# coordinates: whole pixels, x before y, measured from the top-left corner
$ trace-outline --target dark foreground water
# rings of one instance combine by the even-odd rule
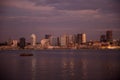
[[[119,76],[120,74],[120,50],[17,50],[15,51],[0,51],[0,80],[120,80]],[[33,56],[28,56],[24,57],[18,56],[22,53],[32,53],[35,55]]]

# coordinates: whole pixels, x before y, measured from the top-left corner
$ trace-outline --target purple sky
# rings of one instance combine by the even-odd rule
[[[46,34],[51,34],[57,36],[57,35],[68,34],[74,34],[81,33],[85,32],[87,35],[87,39],[90,40],[99,40],[99,36],[102,34],[105,34],[105,31],[108,30],[113,30],[113,38],[117,39],[119,38],[120,40],[120,10],[119,3],[120,5],[120,0],[0,0],[0,42],[8,40],[10,38],[15,39],[19,39],[20,37],[24,37],[28,40],[30,39],[30,35],[33,33],[37,35],[38,41]]]

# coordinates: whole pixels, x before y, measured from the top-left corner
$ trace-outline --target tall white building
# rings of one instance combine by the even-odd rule
[[[64,35],[60,37],[60,45],[64,47],[66,47],[68,42],[68,36],[66,35]]]
[[[36,45],[36,35],[34,34],[31,35],[32,41],[31,45],[32,43],[32,46],[34,46]]]
[[[86,43],[86,35],[87,34],[83,33],[81,35],[81,43]]]

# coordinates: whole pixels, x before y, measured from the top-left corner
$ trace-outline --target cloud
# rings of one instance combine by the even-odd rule
[[[12,27],[16,29],[15,33],[19,34],[18,31],[20,32],[22,31],[27,34],[27,32],[37,32],[44,33],[53,32],[57,34],[58,33],[65,32],[78,33],[82,31],[87,32],[91,34],[91,36],[94,36],[94,30],[98,29],[102,30],[107,29],[112,29],[116,30],[119,29],[120,21],[120,11],[119,6],[120,0],[2,0],[2,2],[0,2],[0,22],[1,26],[0,28],[4,28],[4,29],[2,32],[7,35],[7,33],[4,33],[4,30],[8,29],[10,27]],[[10,31],[12,32],[14,30],[10,30],[9,33]],[[25,27],[25,31],[23,31],[24,29]]]
[[[93,9],[95,10],[96,9],[100,9],[104,10],[109,11],[109,9],[114,9],[119,10],[119,6],[118,8],[120,1],[118,0],[30,0],[28,1],[34,2],[36,6],[42,5],[46,5],[53,6],[58,9],[61,10],[83,10],[88,9],[86,10],[91,9],[89,10]]]
[[[115,14],[115,15],[120,13],[119,6],[120,1],[118,0],[4,0],[0,5],[6,6],[4,7],[6,8],[0,9],[0,12],[4,11],[3,9],[8,8],[7,10],[8,12],[7,11],[8,15],[10,13],[15,15],[20,13],[20,15],[25,16],[25,15],[44,16],[54,16],[58,15],[56,16],[63,15],[64,13],[64,11],[70,12],[71,15],[71,12],[75,13],[80,11],[82,14],[82,11],[84,15],[89,14],[91,14],[90,11],[95,12],[95,11],[99,11],[99,13],[108,14]],[[99,15],[96,15],[96,17],[99,17]]]
[[[54,7],[52,6],[47,5],[43,6],[43,5],[36,6],[35,3],[25,0],[9,0],[7,1],[8,0],[4,1],[4,2],[0,4],[0,13],[1,11],[0,16],[17,16],[15,17],[20,16],[29,16],[33,17],[34,16],[42,17],[45,16],[43,17],[47,16],[46,17],[50,16],[54,16],[58,14]]]
[[[35,5],[35,4],[31,2],[29,2],[23,1],[25,2],[20,2],[22,3],[18,2],[14,4],[11,4],[19,8],[26,9],[26,10],[39,11],[49,11],[54,10],[54,7],[49,6],[45,5],[47,6],[40,6],[42,5],[36,6]]]

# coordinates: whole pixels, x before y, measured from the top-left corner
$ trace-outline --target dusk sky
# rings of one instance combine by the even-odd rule
[[[106,30],[112,30],[113,32],[113,38],[116,39],[120,39],[120,9],[119,4],[120,6],[120,0],[0,0],[0,42],[8,40],[9,38],[14,39],[18,39],[21,37],[25,37],[28,41],[30,38],[30,36],[32,33],[36,34],[38,42],[40,42],[39,40],[44,37],[45,34],[51,34],[55,36],[58,36],[64,34],[69,34],[86,33],[87,36],[87,40],[99,40],[99,36],[102,34],[105,34]]]

